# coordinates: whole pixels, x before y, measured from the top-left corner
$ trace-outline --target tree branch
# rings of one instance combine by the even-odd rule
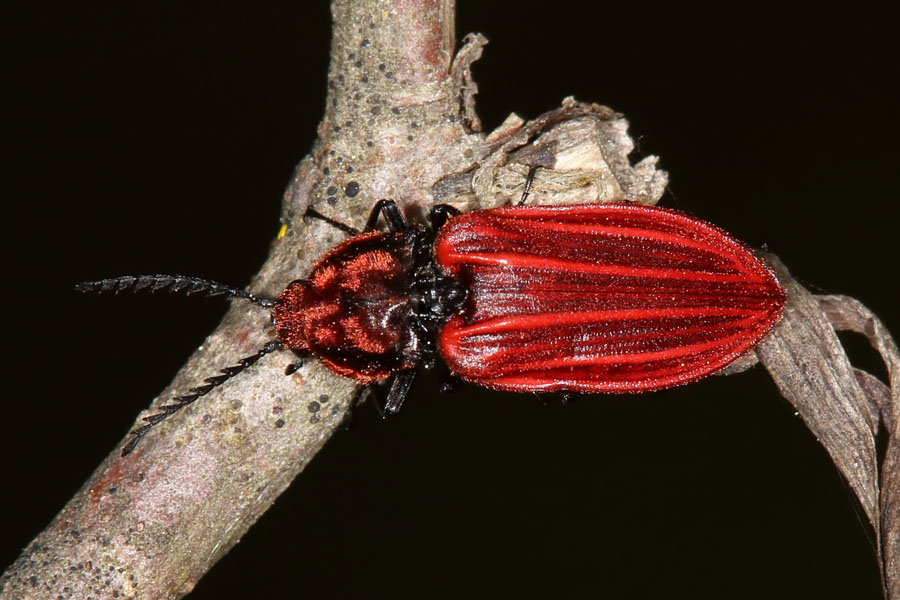
[[[454,56],[453,0],[350,0],[333,2],[334,26],[326,110],[312,153],[299,164],[285,194],[282,215],[284,229],[250,288],[257,296],[275,296],[289,281],[304,276],[318,256],[341,240],[344,234],[315,220],[307,224],[302,217],[309,205],[340,221],[359,225],[375,200],[389,198],[400,200],[411,218],[418,218],[434,201],[453,202],[464,209],[501,204],[520,193],[529,165],[545,167],[532,192],[536,201],[658,200],[667,181],[651,156],[632,169],[626,157],[633,147],[622,118],[608,109],[567,100],[562,107],[526,124],[513,114],[497,131],[484,136],[474,109],[475,86],[469,70],[487,40],[472,35]],[[0,583],[3,598],[19,598],[34,592],[51,596],[181,598],[240,538],[315,455],[345,417],[353,382],[335,376],[313,361],[289,377],[283,375],[293,356],[283,351],[260,361],[245,373],[154,428],[128,457],[119,455],[126,436],[52,522],[5,572]],[[266,310],[239,301],[141,418],[158,412],[171,398],[262,347],[273,335]]]

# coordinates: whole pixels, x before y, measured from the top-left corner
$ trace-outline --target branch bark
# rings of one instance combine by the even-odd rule
[[[469,71],[487,40],[472,34],[454,55],[453,0],[338,0],[332,6],[334,25],[326,109],[313,150],[298,166],[283,198],[283,230],[250,288],[256,294],[274,296],[291,280],[304,276],[324,250],[337,244],[343,235],[318,221],[302,220],[308,205],[342,222],[360,225],[376,199],[393,197],[402,203],[408,218],[417,219],[435,202],[451,202],[464,209],[503,204],[520,194],[529,165],[546,167],[533,187],[533,198],[540,203],[630,200],[653,203],[662,195],[667,179],[650,156],[632,168],[627,157],[633,147],[623,117],[603,107],[566,100],[561,107],[527,123],[512,114],[499,129],[485,136],[473,106],[476,86]],[[188,593],[207,570],[231,548],[308,463],[344,419],[354,384],[311,362],[288,378],[283,373],[294,357],[285,352],[267,357],[241,376],[153,429],[127,458],[119,456],[125,437],[46,529],[24,551],[0,578],[0,597],[178,598]],[[256,350],[273,337],[268,313],[239,302],[141,417],[156,413],[170,398]]]

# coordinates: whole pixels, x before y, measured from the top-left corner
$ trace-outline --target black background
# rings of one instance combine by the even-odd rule
[[[470,387],[453,396],[440,396],[433,381],[422,380],[400,417],[384,424],[365,408],[354,431],[338,434],[236,548],[200,582],[191,598],[292,597],[484,597],[489,595],[732,598],[878,598],[877,562],[850,493],[831,462],[760,369],[657,394],[583,398],[571,406],[542,407],[530,396],[487,392]],[[0,565],[6,565],[50,521],[224,313],[224,302],[166,298],[81,298],[71,290],[77,280],[127,273],[181,272],[244,285],[259,267],[278,228],[280,197],[295,164],[310,148],[324,103],[330,20],[325,1],[264,4],[78,3],[10,17],[13,73],[9,78],[4,193],[7,382],[22,389],[5,395],[0,453],[4,467]],[[898,107],[894,41],[888,18],[859,4],[795,14],[755,4],[716,12],[608,6],[603,13],[592,3],[460,1],[457,34],[480,30],[492,41],[475,68],[480,113],[488,130],[512,111],[530,119],[570,96],[609,105],[628,116],[639,156],[658,154],[672,181],[664,203],[717,223],[753,245],[767,244],[813,289],[858,297],[900,333],[896,278]],[[853,343],[860,361],[883,373],[865,343]]]

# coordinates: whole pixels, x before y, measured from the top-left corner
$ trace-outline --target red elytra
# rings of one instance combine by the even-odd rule
[[[126,455],[155,424],[219,386],[271,352],[284,348],[319,360],[332,371],[364,386],[393,378],[383,411],[398,413],[417,372],[441,360],[457,378],[489,388],[524,392],[639,392],[663,389],[692,381],[718,371],[758,343],[780,318],[786,295],[769,268],[743,244],[711,224],[676,211],[630,203],[557,206],[513,206],[460,214],[444,204],[432,210],[432,228],[407,225],[393,201],[380,201],[373,210],[364,233],[358,233],[311,210],[307,213],[355,234],[319,259],[306,279],[294,281],[275,299],[266,299],[218,283],[187,277],[160,275],[116,278],[80,284],[82,291],[167,290],[247,299],[271,309],[277,338],[262,349],[161,408],[162,412],[146,418],[122,452]],[[388,222],[388,232],[371,231],[380,214]]]
[[[509,207],[463,214],[449,221],[441,230],[435,244],[435,259],[446,274],[461,279],[470,294],[461,312],[451,317],[440,333],[439,350],[451,371],[463,379],[490,388],[517,391],[636,392],[661,389],[693,381],[717,371],[756,345],[777,321],[785,301],[784,292],[769,269],[741,243],[714,225],[672,210],[633,204],[605,204],[601,205]]]

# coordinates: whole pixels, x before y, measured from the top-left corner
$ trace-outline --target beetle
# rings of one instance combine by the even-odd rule
[[[447,204],[433,207],[429,226],[407,224],[394,200],[381,200],[373,208],[362,233],[310,209],[306,216],[322,219],[352,236],[322,256],[306,278],[290,282],[277,298],[264,298],[212,281],[173,275],[130,276],[79,283],[80,291],[107,292],[161,290],[245,299],[271,310],[277,339],[163,407],[135,431],[121,453],[126,456],[152,427],[276,350],[289,349],[301,357],[315,357],[334,373],[357,381],[356,401],[365,387],[391,379],[383,413],[398,413],[417,373],[442,361],[453,377],[493,389],[521,392],[630,393],[659,390],[693,381],[718,371],[758,343],[780,318],[786,295],[771,270],[748,247],[714,225],[674,210],[631,203],[525,206],[536,169],[531,169],[518,205],[461,213]],[[387,225],[387,232],[374,229],[381,216]],[[288,375],[302,363],[287,368]]]

